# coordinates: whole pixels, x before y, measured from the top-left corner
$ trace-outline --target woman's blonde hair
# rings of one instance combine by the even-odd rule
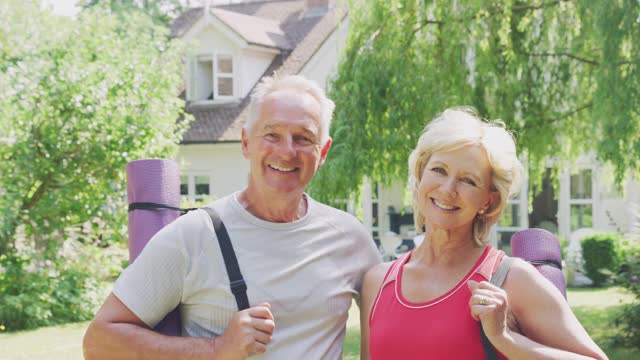
[[[488,121],[480,119],[474,108],[466,107],[460,107],[446,110],[437,116],[426,126],[409,158],[409,185],[413,195],[414,219],[417,231],[422,231],[426,220],[419,207],[417,189],[422,177],[424,169],[433,153],[453,151],[468,145],[479,145],[485,150],[492,170],[491,179],[491,191],[498,192],[498,200],[491,203],[484,214],[478,214],[473,222],[473,239],[479,246],[486,243],[491,226],[496,223],[508,199],[519,191],[523,175],[523,167],[516,154],[515,142],[512,133],[505,129],[505,124],[500,120]]]

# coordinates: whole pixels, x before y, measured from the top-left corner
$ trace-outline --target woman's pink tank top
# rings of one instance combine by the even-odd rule
[[[400,291],[402,282],[402,270],[413,252],[405,254],[394,262],[387,273],[372,307],[370,315],[370,332],[369,347],[372,360],[421,359],[486,359],[480,336],[479,323],[471,317],[468,303],[471,293],[466,284],[468,280],[481,281],[488,281],[504,256],[504,252],[488,246],[473,267],[455,287],[436,299],[422,303],[414,303],[405,299]],[[501,360],[506,358],[499,353]]]

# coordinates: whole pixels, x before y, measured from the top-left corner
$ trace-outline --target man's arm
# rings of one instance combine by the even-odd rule
[[[194,359],[243,359],[250,355],[264,353],[269,342],[275,326],[269,304],[263,304],[234,314],[227,328],[222,336],[210,339],[204,338],[166,336],[156,332],[151,329],[123,303],[112,293],[108,297],[87,330],[83,342],[84,357],[89,360],[94,359],[181,359],[185,358]]]

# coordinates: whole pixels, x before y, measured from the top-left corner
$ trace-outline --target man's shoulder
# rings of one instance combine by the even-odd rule
[[[347,212],[319,202],[315,201],[316,216],[326,222],[330,226],[350,235],[350,237],[360,238],[370,240],[370,234],[360,220],[353,215]]]
[[[329,218],[333,218],[337,219],[342,222],[349,224],[350,223],[362,225],[360,221],[353,215],[345,211],[331,206],[317,201],[312,199],[316,204],[317,213],[323,216],[327,216]]]
[[[209,202],[205,205],[200,208],[212,208],[216,210],[217,211],[221,211],[225,209],[231,202],[235,200],[235,193],[232,193],[216,199]]]
[[[230,195],[215,200],[199,208],[194,209],[181,216],[160,231],[165,232],[164,236],[168,236],[174,239],[182,239],[184,242],[193,244],[203,240],[207,242],[213,230],[213,226],[210,220],[209,214],[203,208],[213,208],[220,214],[226,210]],[[203,230],[208,227],[211,231]]]

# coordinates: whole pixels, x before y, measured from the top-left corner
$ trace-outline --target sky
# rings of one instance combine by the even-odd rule
[[[41,0],[41,4],[44,6],[53,6],[53,12],[60,15],[71,16],[77,14],[80,10],[80,8],[75,6],[78,0]]]

